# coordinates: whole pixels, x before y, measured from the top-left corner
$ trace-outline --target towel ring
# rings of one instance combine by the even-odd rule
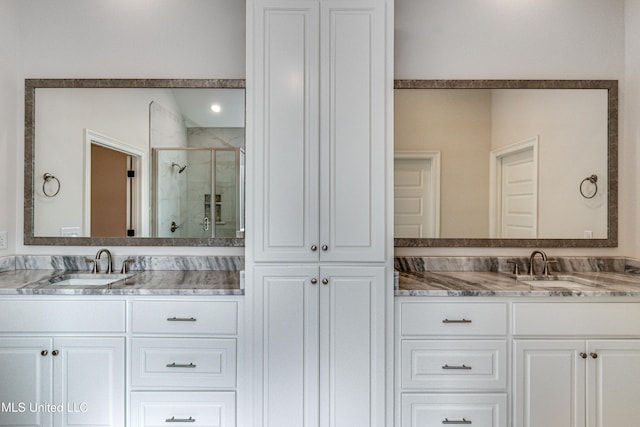
[[[587,177],[581,181],[579,188],[581,194],[584,198],[588,199],[592,199],[597,194],[598,190],[597,182],[598,178],[597,175],[593,174],[591,176]],[[587,181],[594,185],[595,188],[593,192],[594,193],[589,196],[585,195],[583,188],[584,183],[587,182]]]
[[[44,195],[48,197],[55,197],[59,192],[61,188],[61,185],[59,179],[49,173],[45,173],[43,177],[44,180],[42,188]],[[51,181],[55,181],[57,184],[57,188],[55,192],[51,194],[47,192],[46,188],[46,184],[50,182]]]

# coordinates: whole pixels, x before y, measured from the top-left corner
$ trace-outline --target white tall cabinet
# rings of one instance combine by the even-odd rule
[[[392,101],[393,91],[392,58],[393,0],[247,0],[247,172],[246,295],[252,335],[249,359],[252,419],[243,420],[247,425],[267,427],[364,427],[389,425],[392,413],[386,409],[392,399],[388,365],[392,348],[387,339],[392,328],[393,289],[392,282]]]

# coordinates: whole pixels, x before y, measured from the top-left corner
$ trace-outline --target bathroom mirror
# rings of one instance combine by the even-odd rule
[[[618,104],[617,81],[548,80],[544,81],[496,80],[396,80],[394,100],[394,165],[395,247],[617,247],[617,164]]]
[[[25,85],[25,244],[34,245],[244,246],[244,144],[245,80],[75,79],[27,79]]]

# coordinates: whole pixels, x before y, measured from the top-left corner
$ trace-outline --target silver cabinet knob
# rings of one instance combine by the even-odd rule
[[[52,356],[56,356],[60,353],[59,352],[58,350],[54,350],[51,352]]]
[[[324,244],[326,245],[322,245],[321,249],[323,250],[321,251],[327,251],[328,249],[328,245]]]
[[[42,350],[40,354],[42,355],[40,356],[47,356],[48,354],[48,350]]]
[[[317,251],[318,248],[317,245],[313,245],[310,247],[311,251],[315,251],[313,252]]]
[[[329,283],[329,279],[325,278],[323,280],[322,278],[322,283],[323,285],[327,285]]]
[[[313,283],[313,285],[317,284],[318,280],[316,278],[312,278],[310,281],[312,285]]]
[[[590,353],[590,355],[593,359],[597,359],[598,357],[597,353],[592,353],[594,352]]]
[[[582,352],[581,351],[580,356],[582,359],[586,359],[588,357],[586,353]]]

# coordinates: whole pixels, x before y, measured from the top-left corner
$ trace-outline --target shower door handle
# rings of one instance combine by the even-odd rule
[[[206,231],[208,231],[210,226],[210,221],[208,217],[204,217],[203,224],[203,229]]]

